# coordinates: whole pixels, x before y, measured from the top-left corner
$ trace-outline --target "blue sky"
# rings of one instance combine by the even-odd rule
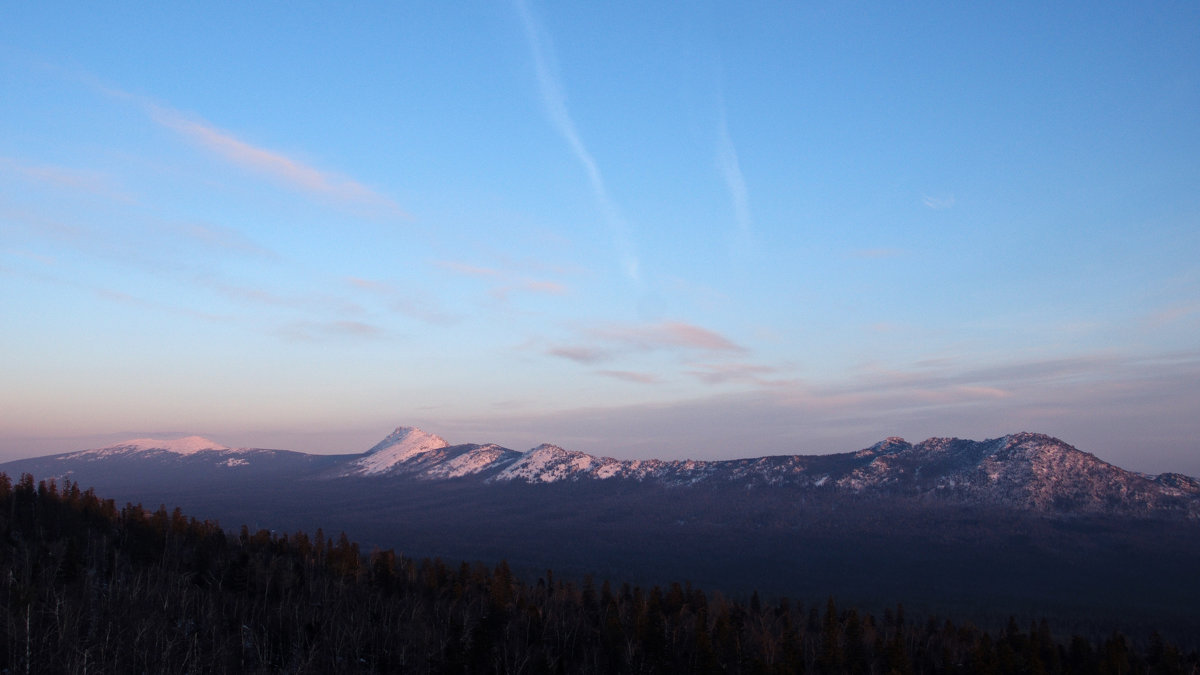
[[[613,457],[720,457],[855,450],[889,435],[988,438],[1023,430],[1046,432],[1132,469],[1200,474],[1200,14],[1196,3],[1115,4],[509,3],[156,3],[36,3],[8,6],[0,35],[0,457],[83,448],[137,434],[200,433],[226,444],[359,452],[399,424],[417,424],[454,442],[499,442],[521,450],[543,441]]]

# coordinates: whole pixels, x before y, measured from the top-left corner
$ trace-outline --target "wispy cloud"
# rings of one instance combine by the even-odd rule
[[[550,295],[563,295],[569,292],[567,285],[554,281],[533,279],[502,270],[451,261],[438,261],[436,266],[459,275],[473,278],[489,280],[493,282],[488,292],[495,299],[503,302],[508,300],[510,295],[515,292]]]
[[[133,94],[88,78],[84,78],[90,86],[114,98],[130,101],[141,108],[154,122],[190,140],[199,146],[232,164],[266,177],[315,198],[331,201],[373,216],[406,219],[410,217],[394,200],[354,179],[331,171],[322,170],[279,151],[256,145],[197,116],[187,114],[147,97]]]
[[[391,293],[396,291],[395,287],[388,283],[354,277],[349,277],[345,280],[353,286],[360,289],[384,293]]]
[[[928,208],[932,210],[947,210],[953,208],[955,204],[955,198],[953,194],[934,196],[927,195],[923,196],[922,203]]]
[[[135,202],[134,198],[117,187],[113,178],[106,173],[40,164],[32,164],[9,157],[0,157],[0,172],[17,174],[27,179],[57,188],[77,192],[85,193],[123,203],[131,204]]]
[[[985,399],[1005,398],[1017,391],[1072,386],[1082,386],[1113,378],[1118,372],[1125,376],[1141,368],[1150,368],[1158,365],[1109,354],[1092,354],[1083,356],[1007,362],[983,367],[952,357],[926,359],[905,368],[866,368],[856,377],[837,384],[813,389],[815,394],[880,397],[895,396],[909,396],[916,400],[935,400],[947,403],[964,403]],[[1196,364],[1196,355],[1183,355],[1180,362]]]
[[[0,203],[0,221],[22,231],[30,242],[43,243],[56,249],[64,247],[90,258],[101,258],[155,273],[159,273],[187,266],[187,261],[166,261],[159,246],[149,246],[150,242],[159,243],[151,238],[133,236],[119,228],[93,226],[75,219],[65,220],[39,211],[16,208],[6,208]]]
[[[1165,307],[1152,313],[1146,318],[1146,322],[1151,326],[1156,328],[1195,316],[1200,315],[1200,303],[1186,303]]]
[[[585,364],[594,364],[609,360],[612,356],[610,351],[600,348],[581,346],[558,346],[547,349],[546,354]]]
[[[408,217],[406,213],[391,199],[354,180],[336,173],[318,169],[285,154],[252,144],[205,121],[161,105],[150,103],[145,105],[153,121],[191,140],[200,146],[232,163],[270,178],[313,196],[369,209],[391,217]]]
[[[622,267],[627,276],[635,281],[640,280],[639,260],[629,237],[628,228],[616,205],[610,197],[601,172],[593,156],[584,143],[568,110],[565,95],[557,73],[557,66],[550,38],[541,28],[525,0],[517,0],[516,5],[522,21],[531,52],[543,105],[550,120],[584,169],[595,197],[614,236]]]
[[[267,289],[233,283],[217,277],[200,275],[194,281],[199,285],[240,304],[296,310],[307,313],[328,312],[343,316],[364,314],[364,309],[358,304],[345,298],[323,293],[304,293],[283,295]]]
[[[567,293],[567,287],[561,283],[546,281],[524,281],[519,283],[495,287],[489,291],[491,296],[504,303],[512,293],[517,292],[551,295],[563,295]]]
[[[420,290],[412,289],[401,289],[389,283],[353,277],[349,277],[346,281],[353,287],[374,293],[384,298],[390,310],[417,320],[436,325],[447,325],[455,322],[457,317],[439,307],[437,302]]]
[[[654,384],[660,382],[660,378],[658,376],[648,373],[620,370],[598,370],[596,374],[617,379],[640,384]]]
[[[529,281],[520,285],[515,289],[529,292],[556,295],[561,295],[567,293],[567,287],[561,283],[549,281]]]
[[[580,332],[580,342],[576,344],[559,344],[546,349],[545,354],[586,364],[594,364],[613,360],[622,355],[663,351],[688,353],[717,353],[722,354],[743,353],[747,350],[721,334],[689,323],[674,321],[661,321],[655,323],[633,324],[609,324],[590,328]]]
[[[68,221],[40,211],[0,206],[0,217],[21,228],[31,240],[50,243],[57,247],[68,247],[87,257],[104,258],[159,274],[196,268],[206,252],[221,255],[232,253],[247,255],[269,260],[278,260],[276,253],[259,245],[235,229],[209,223],[167,220],[144,212],[129,213],[121,223],[121,227],[104,226],[88,222],[89,214],[71,214]]]
[[[57,259],[52,256],[45,255],[22,249],[2,249],[0,254],[17,257],[33,261],[45,266],[51,266],[57,264]]]
[[[275,252],[263,247],[251,240],[236,229],[208,223],[190,222],[182,223],[168,223],[161,225],[163,229],[214,249],[251,255],[274,260],[279,257]]]
[[[375,338],[383,336],[383,330],[376,326],[358,321],[300,321],[287,324],[279,330],[279,334],[286,339],[304,342],[309,342],[341,338]]]
[[[650,324],[614,324],[593,329],[590,333],[594,338],[635,351],[649,351],[663,349],[679,349],[739,353],[747,350],[716,332],[689,323],[674,321],[661,321]]]
[[[708,384],[744,383],[760,386],[780,386],[795,382],[775,377],[779,371],[773,367],[759,364],[745,363],[705,363],[701,364],[693,364],[689,374]]]
[[[196,310],[191,308],[149,300],[124,291],[96,284],[90,276],[77,279],[68,266],[58,266],[53,259],[46,259],[42,256],[28,256],[43,264],[40,269],[10,269],[0,264],[0,273],[10,274],[27,282],[70,288],[75,291],[92,295],[101,300],[117,304],[213,322],[227,323],[231,317]],[[23,255],[21,251],[4,251],[5,254]]]
[[[730,194],[739,235],[748,238],[752,232],[752,225],[748,199],[748,192],[734,143],[729,133],[724,107],[722,107],[719,123],[717,143],[717,158],[718,166]]]

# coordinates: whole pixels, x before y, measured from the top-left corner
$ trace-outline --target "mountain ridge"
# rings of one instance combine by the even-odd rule
[[[0,468],[49,462],[70,475],[74,461],[124,460],[136,466],[139,457],[155,457],[158,463],[187,462],[194,472],[207,463],[215,470],[248,469],[257,462],[269,473],[270,463],[288,461],[299,478],[317,480],[385,478],[424,481],[468,480],[484,484],[521,483],[536,485],[565,482],[605,481],[657,484],[667,488],[732,485],[866,496],[874,495],[923,500],[951,500],[1053,513],[1098,513],[1171,516],[1200,521],[1200,480],[1178,473],[1150,475],[1125,470],[1044,433],[1022,432],[982,441],[936,436],[914,444],[894,435],[858,451],[821,455],[776,455],[720,460],[619,459],[566,449],[546,442],[522,453],[493,443],[452,445],[442,437],[411,426],[400,426],[363,454],[317,455],[284,450],[234,449],[197,436],[171,440],[137,439],[107,447],[1,464]]]

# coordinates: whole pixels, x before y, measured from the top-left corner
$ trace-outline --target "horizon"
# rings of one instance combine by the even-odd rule
[[[989,439],[1025,430],[1053,436],[1125,469],[1200,475],[1200,38],[1196,3],[1105,7],[916,5],[867,7],[726,4],[573,6],[518,1],[457,6],[253,7],[232,3],[125,9],[50,1],[13,7],[0,27],[0,303],[6,323],[0,334],[0,462],[173,429],[226,444],[362,453],[401,421],[450,438],[528,448],[544,441],[600,456],[707,459],[855,451],[890,436]]]

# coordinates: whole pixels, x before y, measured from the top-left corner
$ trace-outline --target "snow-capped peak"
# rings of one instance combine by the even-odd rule
[[[195,435],[176,439],[154,439],[148,438],[128,440],[93,452],[124,450],[144,451],[161,450],[182,455],[188,455],[207,450],[215,450],[219,451],[230,450],[228,446],[223,445],[202,437]]]
[[[355,468],[351,473],[370,474],[383,473],[395,466],[421,454],[446,447],[450,444],[439,436],[425,432],[415,427],[401,426],[379,443],[374,446],[360,459],[354,462]]]

